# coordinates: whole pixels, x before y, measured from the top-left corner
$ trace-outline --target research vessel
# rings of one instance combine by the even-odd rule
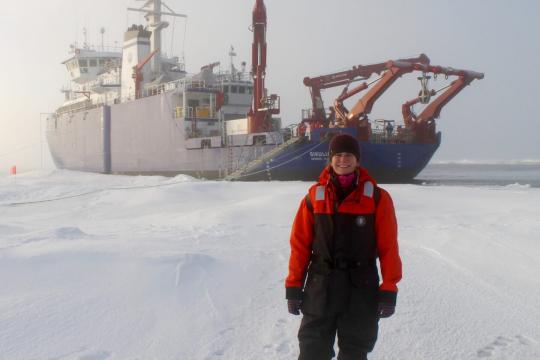
[[[181,59],[162,53],[162,32],[169,26],[164,17],[187,17],[174,11],[160,0],[149,0],[141,7],[127,10],[144,13],[147,25],[133,25],[126,30],[121,49],[92,48],[87,45],[72,45],[69,57],[64,61],[71,83],[70,88],[64,89],[65,101],[47,120],[47,138],[53,160],[58,168],[109,174],[166,175],[187,174],[198,178],[234,180],[315,180],[327,161],[328,141],[337,133],[348,133],[357,138],[362,150],[362,163],[379,182],[404,182],[412,180],[427,164],[439,146],[442,135],[435,130],[435,121],[444,105],[473,80],[482,78],[484,74],[431,65],[427,56],[385,62],[379,64],[354,66],[351,70],[303,79],[312,96],[312,108],[302,112],[302,118],[285,128],[277,116],[280,112],[280,97],[267,91],[265,87],[267,47],[266,40],[266,10],[263,0],[256,0],[252,15],[253,40],[251,66],[248,72],[244,62],[238,69],[234,63],[234,48],[230,50],[231,62],[229,68],[222,72],[219,62],[210,62],[194,74],[188,73]],[[418,96],[403,105],[404,125],[396,125],[394,120],[369,119],[373,104],[400,76],[414,72],[421,72],[422,91]],[[331,109],[325,109],[320,90],[336,86],[346,86]],[[457,77],[448,87],[437,91],[427,87],[428,74]],[[350,110],[344,105],[344,101],[365,93]],[[419,103],[427,105],[418,116],[410,107]],[[348,85],[361,80],[369,80],[350,90]]]

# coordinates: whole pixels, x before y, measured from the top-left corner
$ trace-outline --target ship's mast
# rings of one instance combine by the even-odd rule
[[[230,60],[230,70],[232,78],[234,79],[236,75],[236,70],[234,64],[234,57],[237,56],[233,46],[231,44],[231,46],[228,56],[229,54]]]
[[[162,3],[161,0],[155,0],[151,1],[147,1],[147,5],[153,2],[153,12],[148,13],[147,15],[149,27],[152,32],[150,39],[151,47],[151,52],[156,51],[155,55],[151,60],[151,71],[156,74],[161,72],[161,50],[162,46],[161,41],[161,30],[168,26],[168,22],[161,22],[161,7]]]
[[[187,15],[176,13],[168,6],[160,0],[137,0],[140,1],[146,1],[144,5],[140,8],[128,8],[129,11],[143,12],[148,22],[148,26],[151,33],[150,42],[151,47],[150,52],[156,52],[151,61],[151,69],[154,74],[161,73],[161,51],[162,45],[161,30],[165,28],[169,25],[166,21],[161,21],[161,16],[164,15],[187,18]],[[162,6],[171,12],[164,12],[161,10]]]
[[[250,133],[263,131],[265,126],[266,112],[260,110],[262,106],[265,97],[264,90],[266,63],[266,25],[267,27],[266,9],[263,0],[257,0],[253,12],[253,20],[252,24],[253,32],[252,57],[252,75],[254,79],[254,84],[252,108],[248,116],[248,125]]]
[[[255,133],[268,131],[271,126],[271,114],[279,114],[279,97],[274,94],[267,98],[265,86],[266,66],[267,51],[266,34],[267,23],[266,8],[263,0],[256,0],[252,15],[252,29],[253,33],[252,56],[252,74],[254,85],[252,106],[248,113],[248,133]]]

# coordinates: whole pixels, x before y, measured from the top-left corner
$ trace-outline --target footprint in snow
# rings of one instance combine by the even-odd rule
[[[272,353],[279,354],[281,358],[282,356],[291,354],[295,346],[290,340],[286,340],[282,341],[281,340],[286,337],[285,328],[289,322],[283,318],[279,318],[274,325],[276,331],[273,338],[277,340],[276,343],[264,345],[263,350],[266,353]]]
[[[493,356],[497,351],[503,351],[510,346],[515,345],[530,345],[533,343],[526,337],[521,335],[517,335],[511,338],[499,336],[493,341],[489,344],[483,347],[477,351],[477,356],[481,358],[485,358]]]
[[[520,335],[516,335],[516,339],[518,340],[521,345],[525,345],[529,346],[533,344],[532,340],[524,336]]]
[[[109,358],[110,357],[110,353],[106,351],[94,351],[86,354],[81,355],[76,359],[79,360],[105,360]]]
[[[292,346],[290,341],[282,341],[276,348],[276,352],[280,354],[285,355],[290,353],[292,349]]]
[[[233,331],[236,329],[233,327],[229,327],[224,329],[219,332],[219,335],[222,336],[229,332]]]
[[[265,353],[273,353],[278,354],[282,356],[285,355],[290,354],[293,349],[293,345],[290,341],[286,340],[287,341],[283,341],[276,344],[268,344],[263,347],[264,354]]]
[[[223,348],[218,348],[218,349],[214,351],[209,355],[208,355],[203,359],[206,360],[213,360],[224,359],[224,357],[226,350]]]
[[[64,240],[75,240],[87,238],[92,236],[90,236],[77,227],[62,227],[55,230],[54,233],[57,238]]]
[[[50,360],[106,360],[110,358],[111,354],[110,352],[103,350],[83,350],[72,353],[59,356]]]
[[[219,357],[223,356],[225,352],[224,349],[221,349],[214,351],[212,355],[215,357]]]

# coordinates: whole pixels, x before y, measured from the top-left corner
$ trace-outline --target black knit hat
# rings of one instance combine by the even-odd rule
[[[350,153],[354,155],[359,161],[360,157],[360,149],[357,140],[353,137],[347,134],[341,134],[332,138],[329,145],[329,160],[333,156],[338,153]]]

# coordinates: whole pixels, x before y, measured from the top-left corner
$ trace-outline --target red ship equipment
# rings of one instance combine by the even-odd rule
[[[355,81],[366,80],[374,74],[380,74],[387,69],[387,62],[373,64],[353,66],[350,70],[332,73],[312,78],[308,77],[304,78],[303,82],[305,86],[309,87],[312,101],[312,112],[310,117],[304,120],[310,122],[315,122],[326,123],[327,118],[322,98],[321,90],[350,84]],[[429,64],[430,60],[424,53],[416,57],[412,58],[400,59],[400,61],[416,62],[424,64]],[[356,93],[362,90],[358,90]]]
[[[428,143],[436,141],[435,126],[434,119],[438,118],[441,110],[453,97],[474,80],[483,78],[484,74],[472,71],[430,65],[430,59],[423,54],[416,58],[392,60],[382,63],[364,66],[360,65],[347,72],[336,73],[311,79],[306,77],[303,83],[311,88],[313,110],[311,118],[305,119],[303,121],[328,124],[322,101],[320,90],[326,88],[347,84],[344,90],[335,100],[334,107],[337,127],[353,127],[358,129],[358,140],[368,141],[371,134],[371,125],[368,119],[374,104],[387,89],[402,75],[416,71],[422,72],[422,77],[418,77],[422,84],[422,89],[418,97],[404,104],[402,108],[406,129],[413,133],[416,142]],[[438,91],[427,89],[427,83],[430,77],[426,74],[451,76],[459,77],[448,86]],[[368,89],[369,89],[353,106],[349,111],[345,106],[344,101]],[[348,85],[353,81],[369,79],[374,74],[382,75],[369,83],[365,82],[349,90]],[[418,103],[428,104],[419,116],[415,116],[410,107]],[[430,103],[432,96],[445,89],[445,91]]]
[[[472,71],[462,70],[456,70],[451,68],[433,67],[429,69],[435,75],[444,73],[446,77],[452,75],[459,76],[456,80],[452,81],[448,86],[438,90],[431,90],[426,100],[425,91],[416,98],[406,102],[402,106],[402,114],[406,128],[413,130],[417,141],[422,142],[433,142],[436,130],[435,127],[435,119],[439,118],[441,109],[462,90],[475,79],[483,79],[484,74]],[[411,110],[412,106],[419,103],[428,103],[418,116]],[[435,96],[440,91],[445,91],[430,103],[429,102],[431,96]]]
[[[140,86],[141,88],[141,83],[143,79],[142,70],[144,67],[159,50],[160,49],[156,49],[150,53],[139,63],[137,65],[133,67],[133,71],[132,78],[134,79],[135,83],[135,98],[138,98],[137,99],[141,97]]]
[[[266,59],[267,55],[266,32],[267,21],[266,10],[263,0],[256,0],[252,15],[252,29],[253,33],[252,56],[252,73],[254,85],[252,105],[248,113],[248,133],[257,133],[271,130],[271,118],[272,114],[279,114],[280,110],[279,96],[273,94],[267,97],[264,81],[265,83]]]

